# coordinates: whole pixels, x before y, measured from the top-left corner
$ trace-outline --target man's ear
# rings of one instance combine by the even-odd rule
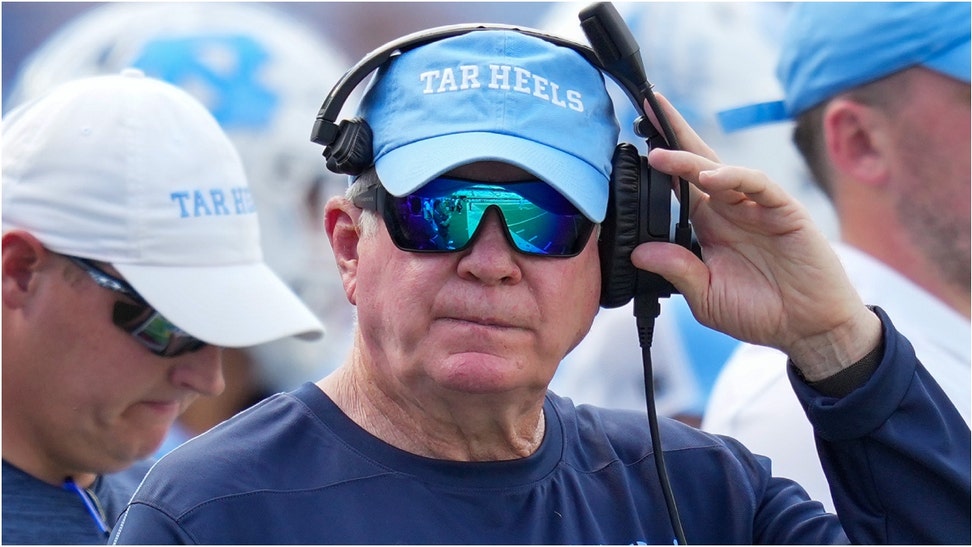
[[[329,199],[326,204],[324,214],[324,226],[348,300],[352,305],[356,304],[355,292],[358,261],[358,246],[360,239],[360,233],[357,222],[362,211],[352,204],[350,200],[342,196],[336,196]]]
[[[27,232],[19,230],[14,230],[3,235],[2,240],[2,283],[1,289],[4,306],[15,309],[24,306],[32,291],[32,279],[39,269],[43,259],[50,254],[34,236]]]
[[[831,163],[840,176],[871,186],[882,186],[890,175],[889,154],[891,150],[891,143],[888,139],[888,121],[884,113],[877,109],[844,97],[839,97],[832,100],[825,108],[823,120],[824,141]]]

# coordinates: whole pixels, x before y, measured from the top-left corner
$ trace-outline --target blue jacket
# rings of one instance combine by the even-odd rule
[[[654,464],[646,418],[642,413],[578,406],[550,392],[545,403],[546,435],[538,451],[525,459],[497,462],[457,462],[428,459],[401,451],[364,432],[312,383],[290,393],[276,395],[165,456],[149,473],[116,527],[111,540],[118,543],[243,543],[598,544],[673,543],[673,534]],[[953,406],[917,361],[909,344],[881,313],[885,328],[885,356],[869,382],[841,400],[824,397],[791,376],[818,434],[820,453],[831,480],[840,517],[828,514],[794,482],[772,476],[769,460],[752,454],[735,440],[705,433],[671,420],[661,420],[660,433],[672,486],[688,543],[895,543],[970,543],[970,431]]]

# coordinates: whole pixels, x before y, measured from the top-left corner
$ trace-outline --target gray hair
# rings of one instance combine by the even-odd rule
[[[373,187],[373,186],[381,184],[373,165],[356,178],[348,188],[346,192],[346,198],[351,200]],[[377,233],[380,216],[379,211],[363,209],[358,221],[358,226],[359,234],[363,236],[372,236]]]

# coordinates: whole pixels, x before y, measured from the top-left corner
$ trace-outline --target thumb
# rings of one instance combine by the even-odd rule
[[[641,244],[634,249],[631,255],[631,261],[637,268],[658,274],[670,282],[686,299],[690,305],[700,300],[709,281],[709,271],[705,264],[688,249],[677,244],[664,242],[649,242]]]

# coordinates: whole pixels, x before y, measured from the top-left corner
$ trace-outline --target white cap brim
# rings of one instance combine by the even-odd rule
[[[119,262],[112,264],[120,273],[157,311],[174,324],[191,335],[212,345],[224,347],[247,347],[290,336],[311,340],[320,338],[324,332],[322,324],[265,263],[247,263],[236,265],[181,267],[128,264]]]

